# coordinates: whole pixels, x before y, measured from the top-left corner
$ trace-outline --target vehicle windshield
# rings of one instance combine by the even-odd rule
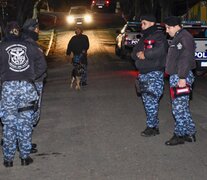
[[[207,29],[205,28],[185,28],[186,30],[192,34],[194,38],[207,38]]]
[[[126,31],[129,32],[140,32],[141,30],[141,26],[139,25],[136,25],[132,26],[127,26]]]
[[[85,14],[86,13],[86,9],[81,8],[79,9],[71,9],[70,14]]]

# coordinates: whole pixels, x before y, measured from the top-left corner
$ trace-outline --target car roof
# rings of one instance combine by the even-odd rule
[[[87,6],[71,6],[70,9],[88,9]]]
[[[127,21],[127,23],[125,24],[130,25],[140,25],[141,23],[142,22],[134,21]]]
[[[69,11],[74,10],[83,9],[88,10],[87,6],[71,6]]]
[[[207,28],[206,22],[202,21],[183,21],[181,22],[182,24],[181,25],[185,28],[189,28],[187,27],[192,28]]]
[[[182,27],[185,28],[207,28],[207,25],[190,25],[182,24]]]

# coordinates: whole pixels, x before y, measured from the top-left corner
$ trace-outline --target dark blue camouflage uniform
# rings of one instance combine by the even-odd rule
[[[40,118],[41,110],[42,92],[43,94],[42,90],[43,92],[43,88],[44,84],[43,86],[43,81],[37,81],[36,83],[35,81],[35,86],[39,96],[38,103],[38,108],[36,112],[34,112],[33,117],[33,125],[36,125],[38,122]]]
[[[45,59],[41,50],[33,44],[22,39],[18,32],[18,26],[14,23],[10,23],[6,32],[6,37],[0,44],[0,72],[2,85],[1,100],[2,116],[1,120],[3,125],[3,146],[4,162],[12,162],[14,158],[15,153],[17,144],[18,144],[20,153],[19,156],[22,159],[27,159],[31,151],[31,144],[33,125],[34,113],[36,109],[35,106],[39,97],[38,92],[34,84],[35,80],[42,76],[46,71],[47,67]]]
[[[186,30],[181,28],[181,29],[176,32],[173,39],[170,44],[168,52],[167,60],[166,65],[166,71],[170,76],[170,87],[174,87],[178,86],[178,82],[181,80],[185,80],[188,85],[192,86],[192,85],[194,81],[194,76],[192,72],[192,70],[196,68],[196,64],[194,56],[195,50],[195,44],[194,39],[190,33]],[[196,131],[195,123],[193,122],[192,117],[190,112],[189,101],[189,95],[185,95],[183,96],[177,97],[174,99],[172,99],[172,112],[174,116],[175,120],[175,125],[174,134],[178,136],[190,135],[194,135]]]
[[[163,32],[159,31],[155,25],[153,25],[142,31],[143,35],[140,39],[138,43],[133,49],[133,51],[131,55],[133,60],[135,60],[135,64],[138,71],[139,71],[138,80],[141,90],[141,95],[145,110],[147,119],[146,124],[148,128],[158,128],[159,124],[158,114],[159,104],[160,99],[163,93],[164,81],[164,71],[168,46],[167,42],[166,37]],[[140,57],[136,54],[141,52],[145,53],[144,54],[144,59],[140,59]],[[147,46],[147,42],[154,42],[152,46]]]
[[[34,110],[30,110],[21,112],[18,112],[18,108],[26,107],[31,105],[31,102],[37,100],[38,98],[37,92],[34,87],[30,82],[24,81],[5,81],[2,86],[2,101],[1,99],[3,116],[2,115],[3,131],[3,147],[4,159],[8,161],[13,161],[16,149],[16,141],[18,141],[20,152],[20,157],[25,158],[29,156],[31,148],[32,129],[33,129],[32,121],[32,117],[34,113]]]
[[[172,112],[174,116],[175,120],[175,128],[174,133],[179,136],[190,135],[191,135],[195,134],[196,130],[195,127],[195,123],[193,122],[189,107],[189,95],[185,95],[185,96],[176,97],[176,98],[172,100]],[[178,75],[171,75],[170,78],[170,87],[175,87],[177,84],[179,80],[179,79]],[[194,81],[194,76],[192,72],[190,71],[189,75],[187,76],[186,81],[188,85],[192,86],[192,85]]]
[[[147,120],[146,121],[147,127],[152,127],[150,128],[157,127],[158,127],[159,123],[158,115],[159,103],[160,98],[163,93],[164,85],[164,78],[163,80],[164,75],[163,72],[159,71],[154,71],[149,73],[139,75],[139,82],[147,84],[146,87],[146,88],[142,93],[142,99],[144,104],[145,110],[147,116]]]

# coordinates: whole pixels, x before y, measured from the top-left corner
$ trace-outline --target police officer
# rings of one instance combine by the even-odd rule
[[[39,30],[39,26],[38,19],[27,19],[24,24],[22,29],[23,31],[22,38],[31,43],[39,48],[40,48],[36,41],[38,40]],[[46,73],[44,73],[43,76],[36,80],[35,83],[37,89],[39,93],[39,106],[38,110],[34,113],[34,126],[36,125],[40,117],[40,111],[41,99],[43,87],[43,81],[46,76]],[[35,153],[38,152],[37,148],[37,144],[33,143],[32,144],[31,153]],[[3,141],[1,141],[1,145],[3,145]]]
[[[140,19],[143,37],[141,37],[137,45],[133,48],[132,57],[135,61],[136,68],[138,69],[139,73],[137,80],[139,84],[141,96],[144,105],[147,118],[146,122],[146,126],[147,126],[145,130],[141,132],[141,136],[147,137],[154,136],[159,134],[159,123],[158,114],[159,102],[160,98],[163,93],[164,79],[164,70],[168,44],[167,46],[167,41],[164,33],[157,29],[156,23],[156,19],[152,14],[142,15]]]
[[[82,27],[79,26],[75,28],[75,35],[70,40],[67,47],[66,54],[68,56],[70,56],[72,51],[73,55],[73,63],[80,63],[82,64],[84,68],[84,72],[81,78],[81,85],[83,86],[87,85],[87,64],[88,66],[87,57],[87,51],[89,48],[89,41],[87,35],[83,34],[83,32]]]
[[[37,78],[41,76],[46,70],[46,62],[42,53],[38,48],[29,42],[22,39],[20,35],[20,28],[16,22],[11,22],[7,24],[6,33],[6,37],[4,41],[0,45],[0,69],[2,85],[2,98],[1,102],[3,115],[1,120],[3,124],[3,150],[4,160],[3,165],[6,167],[12,167],[16,149],[18,141],[19,151],[19,156],[21,160],[21,165],[23,166],[31,164],[34,160],[30,157],[33,122],[32,120],[34,112],[36,108],[38,98],[38,93],[35,87],[34,82]]]
[[[175,125],[174,134],[172,138],[164,143],[167,145],[173,145],[184,144],[186,140],[188,142],[192,142],[196,140],[195,133],[196,133],[195,124],[192,119],[189,107],[189,98],[190,94],[188,89],[190,89],[194,81],[194,76],[192,70],[196,67],[196,63],[194,58],[195,48],[195,43],[193,38],[191,34],[181,27],[181,19],[175,16],[172,16],[165,19],[166,32],[173,38],[168,51],[166,67],[166,71],[170,76],[170,80],[169,78],[170,83],[172,100],[172,112],[174,116],[175,120]],[[179,92],[185,92],[178,95],[179,89],[183,90]]]
[[[43,52],[39,45],[38,45],[37,41],[39,37],[39,24],[38,19],[27,19],[23,25],[22,30],[22,35],[23,39],[31,43],[38,48],[39,48],[39,50]],[[35,85],[39,94],[38,107],[37,111],[34,114],[33,125],[36,126],[40,118],[41,106],[42,93],[43,93],[44,80],[46,77],[46,71],[42,76],[35,80]],[[31,153],[35,153],[38,151],[36,147],[38,146],[32,142],[32,146]]]

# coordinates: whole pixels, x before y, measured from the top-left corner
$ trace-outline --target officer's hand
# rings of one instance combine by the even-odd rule
[[[144,60],[145,58],[144,53],[145,52],[141,51],[137,53],[137,57],[141,60]]]
[[[186,80],[184,79],[179,79],[178,83],[178,87],[186,87]]]

